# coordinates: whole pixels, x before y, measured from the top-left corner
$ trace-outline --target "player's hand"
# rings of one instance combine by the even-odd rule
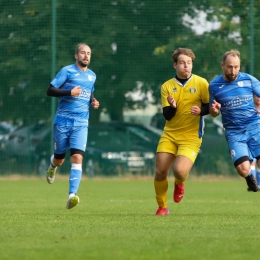
[[[196,115],[200,115],[201,111],[201,108],[197,106],[192,106],[191,109],[191,114]]]
[[[96,109],[98,108],[100,104],[99,101],[94,98],[92,98],[92,100],[91,104],[95,110]]]
[[[213,100],[212,104],[211,109],[215,114],[219,114],[220,108],[221,108],[221,104],[217,102],[214,100]]]
[[[177,106],[175,99],[170,95],[169,94],[167,98],[168,102],[172,108],[176,108]]]
[[[71,91],[71,96],[76,97],[78,97],[81,93],[82,89],[78,86],[75,86]]]

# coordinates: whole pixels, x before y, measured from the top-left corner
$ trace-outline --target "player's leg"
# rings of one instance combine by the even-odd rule
[[[260,156],[258,159],[257,157],[256,171],[256,179],[259,186],[260,184]]]
[[[250,169],[251,167],[251,171],[254,177],[256,178],[256,161],[255,158],[251,164]]]
[[[177,203],[181,201],[184,195],[185,191],[185,187],[184,183],[187,178],[188,178],[190,170],[191,170],[199,152],[202,141],[202,139],[200,138],[191,138],[193,139],[180,140],[176,140],[176,141],[178,145],[178,150],[176,158],[173,165],[173,171],[175,178],[175,183],[173,197],[174,201]]]
[[[88,132],[88,128],[86,127],[73,127],[73,130],[70,135],[70,143],[71,151],[70,149],[71,155],[70,157],[71,167],[69,179],[69,195],[68,200],[66,206],[69,210],[70,209],[76,206],[79,202],[79,198],[77,194],[82,176],[82,163],[84,154],[86,147]]]
[[[237,172],[240,176],[245,178],[247,185],[249,189],[255,192],[258,191],[258,186],[253,174],[251,170],[251,162],[253,161],[252,154],[254,157],[254,154],[250,152],[248,145],[249,144],[243,141],[245,140],[239,141],[232,138],[228,138],[228,142],[230,153],[232,160]]]
[[[167,205],[167,199],[168,183],[168,179],[167,177],[175,157],[174,155],[169,153],[157,152],[156,157],[156,164],[154,182],[154,187],[156,195],[156,200],[158,205],[158,209],[156,213],[156,215],[168,215],[169,211]]]
[[[260,173],[258,165],[259,165],[260,161],[260,137],[258,133],[255,129],[253,129],[251,134],[250,132],[249,135],[250,139],[249,137],[248,145],[250,152],[252,158],[254,158],[254,160],[251,164],[251,170],[254,177],[258,186],[257,192],[258,191],[260,191],[260,185],[259,187],[260,181],[259,177],[260,177],[259,173]],[[252,165],[255,165],[255,169],[252,169]],[[254,132],[256,131],[256,133]]]
[[[54,148],[54,154],[51,156],[50,160],[50,164],[47,170],[46,174],[46,178],[48,183],[51,184],[53,183],[55,179],[55,175],[57,168],[58,167],[62,165],[65,159],[66,153],[66,151],[68,147],[68,140],[66,132],[67,132],[67,128],[63,128],[56,125],[54,125],[53,134],[54,134],[53,138]]]
[[[256,192],[259,190],[257,182],[252,172],[250,164],[249,157],[245,156],[244,156],[242,157],[241,157],[237,160],[234,163],[236,170],[241,177],[244,177],[248,186],[248,188],[254,192]]]
[[[175,160],[173,166],[173,172],[175,177],[174,190],[173,198],[176,203],[177,203],[181,201],[183,197],[185,192],[185,188],[184,183],[187,178],[188,178],[189,174],[190,171],[193,165],[193,161],[189,158],[185,156],[182,155],[178,155]]]
[[[255,179],[257,180],[256,165],[256,160],[255,158],[251,164],[250,169],[251,167],[251,171]],[[252,190],[248,187],[247,186],[247,191],[251,191]]]
[[[158,209],[156,213],[156,215],[169,215],[169,211],[167,205],[168,178],[167,177],[169,173],[171,167],[174,161],[175,157],[174,153],[178,152],[177,151],[177,146],[171,141],[167,138],[161,136],[157,149],[155,170],[154,183],[154,187],[156,196],[156,200],[158,205]]]

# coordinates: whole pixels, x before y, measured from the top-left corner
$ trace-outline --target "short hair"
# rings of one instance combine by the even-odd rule
[[[78,54],[79,50],[81,46],[88,46],[90,48],[86,43],[80,43],[76,46],[75,53],[76,54]]]
[[[187,56],[191,58],[193,62],[194,58],[195,60],[195,55],[191,49],[185,48],[179,48],[177,49],[173,52],[172,57],[175,63],[179,62],[178,61],[179,54],[180,55],[182,54]]]
[[[240,60],[240,52],[237,50],[232,50],[225,52],[225,53],[222,58],[222,62],[224,63],[229,55],[234,56],[232,57],[236,57],[237,56]]]

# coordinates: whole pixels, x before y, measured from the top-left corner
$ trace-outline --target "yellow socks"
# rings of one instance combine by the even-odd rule
[[[178,179],[175,177],[175,183],[179,185],[181,184],[188,178],[189,174],[189,172],[186,177],[183,179],[182,180]]]
[[[167,178],[163,181],[158,181],[154,180],[154,186],[156,195],[156,199],[159,207],[166,208],[167,206],[167,198],[168,184],[168,180]]]

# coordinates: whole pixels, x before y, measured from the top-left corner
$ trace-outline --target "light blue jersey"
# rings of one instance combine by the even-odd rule
[[[223,75],[217,77],[210,82],[209,90],[210,92],[210,102],[209,106],[211,107],[213,100],[215,100],[221,104],[221,110],[223,127],[227,130],[243,130],[251,127],[257,124],[260,124],[260,118],[254,106],[253,94],[256,94],[256,96],[260,97],[260,82],[254,77],[248,74],[239,72],[237,79],[231,82],[224,80]]]
[[[77,68],[76,64],[72,64],[61,69],[59,72],[50,84],[56,88],[70,90],[77,86],[81,87],[82,91],[80,96],[76,97],[70,96],[63,96],[59,97],[59,102],[55,118],[53,123],[59,125],[76,126],[88,126],[89,112],[91,93],[94,92],[94,85],[96,78],[96,74],[88,68],[85,72]]]
[[[253,94],[260,97],[260,82],[254,77],[245,73],[239,72],[237,79],[231,82],[224,80],[223,75],[217,77],[211,81],[209,86],[210,98],[209,106],[211,107],[213,100],[221,104],[222,123],[225,130],[230,152],[233,162],[244,156],[248,156],[251,162],[254,158],[260,155],[260,118],[254,105]]]

